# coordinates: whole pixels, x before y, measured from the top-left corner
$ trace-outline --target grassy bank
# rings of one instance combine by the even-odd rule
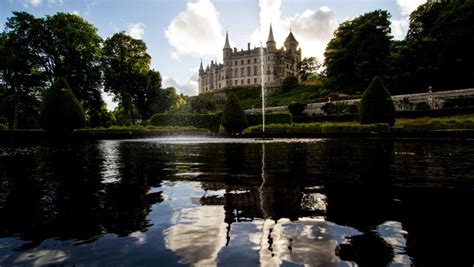
[[[395,136],[399,136],[403,137],[411,135],[416,136],[424,136],[447,135],[451,134],[459,136],[471,136],[474,132],[474,114],[465,115],[436,118],[398,119],[393,128],[386,124],[377,124],[361,125],[358,121],[346,122],[330,122],[308,123],[276,124],[266,125],[266,134],[277,136],[297,136],[301,135],[306,136],[335,136],[342,135],[346,136],[357,135],[368,136],[372,135]],[[245,133],[250,136],[261,134],[262,130],[261,125],[246,128]]]

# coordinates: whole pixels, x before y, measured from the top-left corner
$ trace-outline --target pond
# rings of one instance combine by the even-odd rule
[[[200,266],[278,266],[470,266],[474,264],[473,248],[474,158],[474,141],[431,140],[329,139],[310,139],[259,141],[248,139],[217,139],[193,137],[172,137],[156,139],[132,140],[110,140],[76,143],[22,144],[0,144],[0,266],[22,265],[169,266],[193,265]]]

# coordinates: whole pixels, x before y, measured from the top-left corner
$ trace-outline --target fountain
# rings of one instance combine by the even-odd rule
[[[264,50],[262,42],[260,42],[260,57],[261,77],[261,89],[262,109],[262,134],[261,138],[257,138],[257,140],[272,140],[272,138],[266,138],[265,135],[265,84],[264,65]]]

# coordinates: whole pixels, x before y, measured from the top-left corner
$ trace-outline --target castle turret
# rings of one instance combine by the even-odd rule
[[[223,57],[225,61],[227,59],[230,58],[232,51],[232,49],[230,45],[228,36],[228,32],[226,30],[226,37],[225,44],[223,50]]]
[[[276,51],[276,43],[274,39],[272,28],[272,27],[271,23],[270,26],[269,35],[266,43],[267,47],[268,50],[272,52]]]
[[[199,70],[199,74],[202,75],[204,72],[203,64],[202,63],[202,58],[201,61]]]
[[[299,44],[292,33],[291,29],[290,32],[288,36],[285,41],[284,45],[287,51],[292,51],[290,52],[295,53]]]

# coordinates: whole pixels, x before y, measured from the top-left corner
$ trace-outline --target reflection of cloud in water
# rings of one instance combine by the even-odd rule
[[[301,220],[292,222],[287,219],[281,219],[276,222],[269,220],[265,220],[260,228],[261,232],[253,234],[250,238],[254,243],[258,243],[260,247],[260,266],[277,266],[287,262],[312,266],[351,266],[340,260],[335,254],[335,249],[339,241],[359,231],[352,228],[339,226],[320,219],[302,218]]]
[[[411,264],[411,260],[408,255],[405,254],[406,242],[404,235],[408,233],[402,229],[402,225],[400,222],[390,221],[377,226],[377,232],[387,243],[391,245],[394,250],[395,256],[394,254],[393,263],[396,264],[402,264],[408,266]]]
[[[34,251],[24,252],[17,257],[14,262],[15,265],[27,265],[31,266],[32,265],[36,266],[41,265],[49,265],[62,263],[68,259],[68,257],[65,252],[58,250],[36,250]]]
[[[101,175],[102,173],[102,183],[113,183],[119,181],[119,164],[118,149],[119,142],[112,140],[104,140],[99,145],[104,161],[103,160]]]
[[[136,239],[135,244],[140,245],[142,245],[146,243],[146,234],[140,231],[137,231],[132,233],[128,236],[135,238]]]
[[[182,257],[179,263],[190,264],[196,266],[210,266],[217,265],[217,259],[218,253],[226,243],[226,225],[224,222],[224,211],[222,206],[200,206],[202,207],[186,208],[175,212],[171,222],[174,225],[164,231],[166,247],[170,249]]]

